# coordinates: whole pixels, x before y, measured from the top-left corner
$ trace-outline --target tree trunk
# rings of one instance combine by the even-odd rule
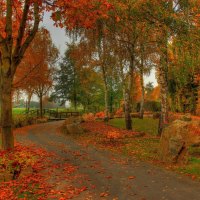
[[[105,120],[108,120],[109,116],[109,96],[108,91],[109,93],[108,89],[108,85],[107,80],[105,67],[103,65],[102,67],[102,73],[104,84],[104,95],[105,109]]]
[[[163,30],[162,36],[161,47],[161,54],[159,70],[159,82],[161,89],[160,93],[161,101],[161,113],[159,125],[158,132],[159,137],[162,133],[164,127],[168,122],[169,103],[168,102],[168,34],[167,30]]]
[[[30,104],[32,96],[32,93],[29,93],[28,95],[27,108],[28,113],[30,110]]]
[[[40,106],[40,116],[42,119],[43,115],[43,108],[42,95],[39,96]]]
[[[133,72],[134,62],[134,58],[131,54],[131,59],[129,68],[128,77],[128,86],[126,90],[124,87],[124,99],[125,113],[125,117],[126,129],[128,130],[132,130],[132,126],[131,111],[131,97],[130,97],[132,89],[133,81]]]
[[[160,120],[159,124],[158,135],[161,135],[164,127],[167,122],[168,124],[168,111],[169,113],[168,109],[169,105],[168,107],[168,91],[167,76],[167,72],[162,68],[160,68],[159,79],[161,90],[161,113]]]
[[[113,102],[114,100],[113,95],[113,91],[111,89],[110,96],[110,105],[109,112],[112,113],[113,113]]]
[[[140,105],[140,114],[139,114],[141,119],[143,119],[144,115],[144,98],[145,94],[144,81],[143,73],[143,69],[141,69],[140,72],[140,82],[142,90],[142,93]]]
[[[125,119],[126,129],[128,130],[132,130],[132,121],[130,113],[131,112],[130,103],[130,92],[127,90],[125,90],[124,93],[124,101],[125,115]]]
[[[2,149],[5,150],[9,149],[14,147],[14,137],[12,129],[12,78],[2,74],[2,71],[1,74],[1,113],[2,139]]]
[[[109,103],[108,100],[109,102],[108,88],[105,82],[104,84],[104,96],[105,110],[105,120],[107,121],[109,118]]]

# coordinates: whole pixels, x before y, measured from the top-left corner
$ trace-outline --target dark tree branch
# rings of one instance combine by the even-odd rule
[[[34,17],[35,19],[33,27],[26,39],[25,41],[21,47],[19,52],[17,56],[16,58],[15,56],[15,61],[12,67],[12,74],[14,77],[14,75],[16,71],[17,67],[21,61],[21,60],[23,57],[25,53],[25,52],[34,38],[38,30],[40,20],[39,11],[39,7],[38,3],[34,3]]]
[[[18,54],[21,46],[22,40],[23,39],[26,26],[27,19],[30,6],[30,0],[26,0],[24,6],[23,13],[19,29],[18,34],[16,45],[13,56],[16,57]]]

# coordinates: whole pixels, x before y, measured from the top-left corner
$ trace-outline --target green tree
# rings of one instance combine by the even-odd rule
[[[62,105],[67,101],[68,101],[72,102],[75,109],[76,110],[77,110],[77,106],[80,101],[80,83],[79,78],[75,64],[74,60],[70,57],[70,54],[73,48],[73,46],[69,46],[68,50],[65,53],[65,55],[60,64],[59,68],[56,73],[55,78],[55,84],[54,91],[51,96],[51,98],[57,101]]]

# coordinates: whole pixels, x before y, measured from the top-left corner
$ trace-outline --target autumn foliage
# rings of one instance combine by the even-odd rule
[[[87,113],[89,114],[85,114],[82,116],[84,121],[86,122],[95,121],[95,115],[92,113]]]
[[[95,114],[95,118],[102,119],[106,118],[105,117],[105,112],[99,112]]]

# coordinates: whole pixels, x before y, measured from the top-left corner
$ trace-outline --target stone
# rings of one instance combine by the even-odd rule
[[[63,125],[63,130],[65,134],[80,134],[84,133],[84,131],[81,126],[80,124],[82,121],[83,120],[79,117],[71,117],[67,119],[66,119]]]
[[[82,134],[83,133],[83,129],[81,128],[80,124],[76,123],[72,123],[74,124],[70,124],[66,126],[66,132],[69,134]]]
[[[82,123],[83,121],[82,117],[69,117],[71,118],[67,118],[64,123],[66,125],[76,123]]]
[[[200,121],[195,120],[191,121],[186,120],[176,120],[164,129],[160,140],[160,146],[159,151],[160,157],[163,162],[174,163],[178,163],[183,164],[187,163],[188,159],[189,151],[188,151],[191,146],[200,146]]]

